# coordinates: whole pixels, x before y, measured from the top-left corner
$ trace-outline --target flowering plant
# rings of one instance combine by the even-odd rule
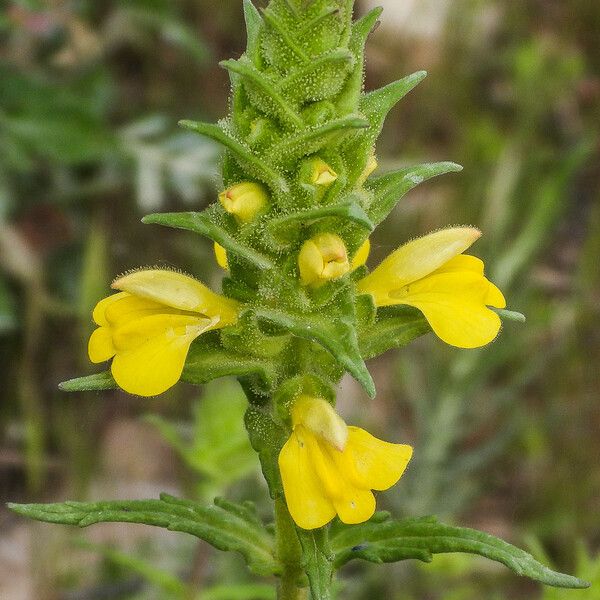
[[[363,91],[364,45],[381,12],[378,8],[353,22],[353,0],[272,0],[261,14],[249,0],[243,0],[249,41],[243,57],[221,63],[232,75],[231,115],[217,124],[183,121],[180,125],[220,142],[225,148],[222,166],[223,190],[216,202],[203,212],[152,214],[144,222],[194,231],[214,241],[215,259],[228,273],[218,294],[188,275],[168,270],[139,269],[113,281],[114,294],[99,302],[92,316],[98,327],[89,340],[89,357],[95,364],[110,361],[110,371],[61,384],[65,391],[119,388],[142,397],[159,395],[181,380],[198,385],[223,376],[237,376],[249,402],[244,423],[261,464],[274,506],[274,527],[267,527],[249,506],[218,499],[209,507],[163,495],[160,500],[11,506],[16,512],[45,521],[83,526],[110,521],[145,523],[195,535],[223,550],[239,551],[256,574],[277,577],[279,599],[331,599],[335,571],[353,558],[382,563],[413,558],[429,562],[436,553],[471,552],[502,562],[517,573],[556,587],[586,587],[586,582],[548,570],[525,552],[482,532],[443,525],[432,517],[399,521],[377,511],[374,492],[389,489],[401,478],[414,450],[408,445],[379,440],[360,428],[347,425],[335,411],[335,390],[344,373],[349,372],[373,398],[376,388],[365,361],[432,331],[445,343],[462,348],[476,348],[492,342],[501,329],[501,317],[514,319],[500,290],[485,277],[483,261],[465,253],[482,234],[473,227],[450,227],[407,242],[368,272],[369,236],[407,192],[430,177],[461,170],[455,163],[426,164],[379,175],[374,146],[388,112],[426,76],[422,71],[367,94]]]

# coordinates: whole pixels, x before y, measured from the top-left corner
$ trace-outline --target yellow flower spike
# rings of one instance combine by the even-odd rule
[[[237,220],[243,223],[248,223],[252,221],[268,206],[270,198],[268,193],[264,187],[260,184],[251,182],[244,182],[235,185],[222,192],[219,196],[219,200],[227,212],[235,216]]]
[[[360,247],[357,251],[353,258],[351,262],[351,270],[353,271],[366,264],[368,258],[370,254],[371,248],[371,244],[368,238]]]
[[[311,183],[314,185],[327,187],[337,180],[338,176],[337,174],[326,162],[319,158],[316,158],[311,161],[312,170],[311,171]]]
[[[385,490],[391,487],[401,478],[412,455],[412,449],[409,445],[392,444],[377,439],[364,430],[356,427],[348,427],[330,405],[324,399],[301,396],[291,410],[293,432],[279,454],[279,465],[286,501],[292,518],[303,529],[314,529],[324,526],[337,514],[344,523],[351,524],[367,521],[375,511],[375,500],[372,490]]]
[[[221,245],[214,241],[214,252],[217,263],[222,269],[228,271],[229,269],[227,254],[226,250]]]
[[[373,272],[358,283],[358,291],[372,294],[377,306],[406,305],[414,306],[422,312],[438,337],[448,344],[463,348],[476,348],[487,344],[494,340],[500,330],[501,322],[499,316],[488,307],[504,308],[506,303],[501,291],[484,276],[484,266],[482,261],[475,257],[462,254],[482,235],[478,229],[465,227],[445,229],[411,241],[388,256]]]
[[[356,184],[360,187],[366,182],[369,177],[378,167],[378,162],[374,152],[370,155],[364,170],[359,177]]]
[[[305,242],[300,251],[298,261],[301,281],[303,285],[318,287],[328,281],[338,279],[350,271],[350,267],[346,247],[343,241],[339,236],[329,233],[322,233]]]
[[[89,359],[96,364],[112,359],[111,371],[116,382],[124,391],[141,396],[154,396],[162,393],[174,385],[180,379],[189,349],[193,341],[204,332],[225,327],[236,322],[239,311],[239,303],[213,292],[197,280],[176,272],[160,270],[140,270],[117,279],[111,286],[120,292],[100,301],[94,309],[93,318],[98,327],[91,335],[88,346]]]

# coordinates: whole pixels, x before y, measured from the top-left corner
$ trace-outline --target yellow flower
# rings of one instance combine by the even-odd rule
[[[370,253],[371,247],[370,241],[368,238],[359,248],[353,258],[351,262],[351,270],[353,271],[366,264],[368,258]]]
[[[365,168],[359,177],[357,181],[357,186],[362,186],[366,182],[369,177],[378,167],[378,162],[374,153],[374,151],[369,157]]]
[[[311,178],[310,180],[313,185],[328,186],[338,179],[338,175],[326,162],[319,158],[316,158],[311,161]]]
[[[248,223],[254,220],[258,214],[262,212],[267,206],[269,202],[269,195],[265,188],[260,184],[251,182],[244,182],[235,185],[222,192],[219,196],[219,200],[227,212],[234,215],[239,222],[244,223]]]
[[[226,249],[216,242],[214,242],[214,252],[217,263],[221,268],[227,271],[229,267]]]
[[[281,451],[279,457],[279,465],[287,506],[294,521],[303,529],[314,529],[326,525],[337,514],[344,523],[351,524],[364,522],[374,514],[376,502],[372,490],[385,490],[393,486],[403,474],[412,455],[412,449],[409,445],[392,444],[377,439],[364,430],[356,427],[348,427],[327,401],[302,395],[292,407],[292,418],[293,432]]]
[[[239,309],[238,303],[213,292],[197,280],[182,274],[165,270],[140,270],[116,279],[110,287],[121,291],[100,301],[94,309],[93,318],[98,327],[92,334],[88,346],[89,357],[93,363],[100,363],[113,358],[111,370],[116,383],[127,392],[142,396],[153,396],[164,392],[179,381],[190,345],[198,336],[207,331],[231,325],[236,322]]]
[[[350,267],[346,247],[343,241],[339,236],[329,233],[324,233],[316,236],[304,243],[299,254],[298,262],[302,284],[318,287],[328,281],[338,279],[350,271]]]
[[[481,236],[481,232],[473,227],[445,229],[411,241],[391,254],[370,274],[358,283],[358,291],[372,294],[377,306],[404,305],[414,306],[422,312],[437,335],[448,344],[463,348],[473,348],[483,346],[494,340],[500,330],[501,322],[499,316],[488,307],[504,308],[506,303],[502,292],[484,276],[484,264],[479,258],[462,254]]]

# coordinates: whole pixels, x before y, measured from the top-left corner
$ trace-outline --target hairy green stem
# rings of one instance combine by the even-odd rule
[[[282,499],[277,499],[275,505],[276,545],[278,558],[282,566],[282,570],[278,586],[278,600],[308,600],[309,596],[308,589],[303,583],[304,574],[303,563],[303,550],[297,535],[295,526],[285,503]]]

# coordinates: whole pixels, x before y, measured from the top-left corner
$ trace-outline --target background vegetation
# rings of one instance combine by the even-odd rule
[[[408,516],[436,512],[448,520],[476,526],[525,546],[559,568],[600,583],[600,469],[600,403],[600,268],[600,4],[589,0],[420,0],[402,2],[358,2],[359,12],[374,4],[385,4],[384,23],[370,41],[368,88],[425,67],[431,75],[390,117],[378,150],[381,168],[447,158],[465,165],[465,172],[420,187],[408,197],[374,238],[373,262],[407,239],[449,223],[478,225],[486,234],[476,249],[516,310],[528,315],[527,325],[508,323],[497,343],[477,351],[450,350],[431,336],[372,365],[380,394],[370,403],[350,380],[342,386],[339,405],[346,418],[391,441],[408,441],[417,448],[410,472],[396,489],[380,497],[380,504]],[[235,382],[219,382],[201,390],[182,385],[151,402],[115,393],[62,395],[56,383],[91,370],[84,351],[91,328],[90,311],[115,275],[137,265],[176,265],[213,284],[220,278],[209,244],[191,235],[140,225],[139,218],[147,211],[200,209],[216,199],[219,148],[176,127],[178,118],[218,119],[227,111],[228,79],[217,60],[241,54],[245,41],[240,0],[12,1],[0,7],[0,501],[150,497],[163,490],[208,499],[224,492],[262,504],[265,494],[241,426],[243,400]],[[117,598],[271,599],[270,588],[247,580],[239,560],[218,556],[196,540],[133,526],[99,526],[83,534],[17,520],[0,507],[0,596],[17,600]],[[437,558],[432,565],[405,564],[397,567],[347,567],[343,597],[357,599],[467,600],[505,598],[592,599],[599,591],[543,591],[499,568],[472,558]]]

